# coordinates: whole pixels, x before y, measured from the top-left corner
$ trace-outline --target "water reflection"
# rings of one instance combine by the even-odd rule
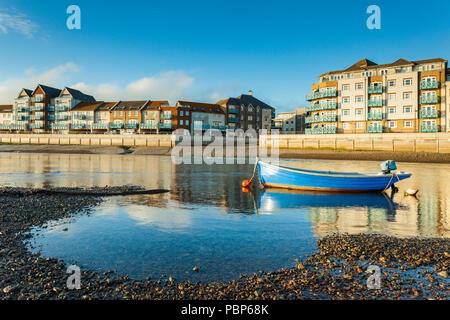
[[[59,186],[96,186],[132,184],[153,188],[164,188],[172,190],[167,194],[118,197],[107,199],[89,216],[78,216],[67,223],[57,223],[50,228],[38,230],[33,242],[44,256],[56,256],[67,261],[101,269],[114,269],[138,278],[168,274],[192,280],[226,280],[238,277],[240,273],[256,272],[261,269],[268,271],[291,265],[293,257],[301,257],[314,249],[316,238],[331,233],[377,232],[398,236],[450,236],[450,208],[450,164],[416,164],[398,163],[399,169],[414,173],[412,178],[399,184],[399,192],[391,199],[380,194],[329,194],[293,192],[272,189],[253,193],[241,192],[240,181],[249,177],[253,169],[252,165],[174,165],[169,157],[153,156],[35,154],[0,154],[0,185],[36,187]],[[348,171],[349,167],[360,172],[370,172],[379,169],[377,162],[307,160],[303,161],[283,161],[283,165],[320,170],[332,167],[337,171]],[[418,198],[404,196],[403,191],[408,188],[420,189]],[[200,265],[202,273],[191,272],[194,265]]]

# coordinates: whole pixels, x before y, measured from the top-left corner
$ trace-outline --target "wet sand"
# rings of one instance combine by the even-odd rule
[[[279,158],[302,159],[344,160],[384,161],[390,159],[402,162],[439,163],[450,163],[450,154],[428,153],[401,152],[367,151],[342,151],[320,150],[293,150],[279,149]],[[69,145],[36,145],[14,144],[0,144],[0,152],[48,153],[83,154],[120,154],[128,156],[139,155],[161,155],[170,156],[172,149],[169,147],[131,147],[109,146],[91,146]]]

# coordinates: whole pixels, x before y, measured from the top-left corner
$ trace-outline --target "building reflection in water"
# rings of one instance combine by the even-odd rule
[[[47,187],[80,186],[85,187],[129,184],[140,185],[150,188],[164,188],[172,190],[169,194],[153,196],[129,196],[119,205],[142,223],[154,220],[155,210],[145,210],[146,207],[165,208],[170,204],[171,208],[190,209],[213,207],[220,208],[223,213],[248,214],[295,214],[300,212],[308,214],[315,236],[321,236],[336,232],[341,233],[380,232],[400,236],[440,236],[449,237],[450,215],[450,165],[438,164],[400,164],[401,170],[413,172],[413,178],[399,184],[400,192],[395,195],[392,201],[379,194],[363,195],[303,194],[270,190],[255,194],[242,192],[240,186],[242,180],[248,178],[253,169],[253,165],[174,165],[169,157],[129,155],[2,153],[0,157],[0,184],[8,185],[43,188]],[[319,170],[331,167],[337,171],[347,171],[348,167],[357,168],[358,171],[370,171],[379,164],[375,162],[309,160],[290,162],[289,165]],[[403,191],[408,188],[420,189],[418,198],[404,196]],[[170,226],[170,221],[164,221],[165,225]]]

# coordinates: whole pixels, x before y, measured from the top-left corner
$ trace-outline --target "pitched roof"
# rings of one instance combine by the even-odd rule
[[[94,97],[90,95],[85,94],[78,90],[67,87],[65,87],[61,92],[61,93],[65,90],[67,90],[74,99],[82,101],[90,102],[94,102],[96,101]]]
[[[103,104],[103,101],[96,101],[94,102],[81,102],[74,107],[71,111],[92,111],[96,110],[99,106]]]
[[[374,62],[370,60],[366,59],[362,59],[345,70],[346,71],[351,71],[360,70],[366,68],[370,66],[374,66],[378,65]]]
[[[60,94],[61,90],[56,88],[55,88],[40,84],[39,83],[37,87],[33,92],[33,93],[35,92],[38,87],[39,87],[43,90],[45,94],[50,96],[53,97],[58,97]]]
[[[23,87],[20,91],[18,96],[20,96],[22,92],[25,92],[26,95],[30,97],[32,96],[33,90],[28,89],[24,88]]]
[[[219,101],[217,104],[222,105],[228,104],[233,105],[243,105],[241,104],[247,105],[251,104],[253,106],[259,106],[265,108],[269,108],[274,110],[275,109],[271,106],[254,97],[253,95],[243,94],[235,98],[227,98]]]
[[[144,106],[144,109],[153,108],[157,108],[166,105],[168,105],[168,101],[167,100],[164,100],[160,101],[151,101]]]
[[[101,105],[100,105],[96,111],[109,111],[119,102],[105,102]]]
[[[398,66],[409,65],[413,65],[414,63],[412,62],[401,58],[389,65],[391,67]]]
[[[212,104],[199,102],[181,101],[181,100],[176,104],[185,106],[189,106],[191,107],[193,111],[202,111],[212,113],[223,113],[222,106],[221,106],[217,104]]]
[[[13,106],[11,105],[0,105],[0,113],[12,113],[13,109]]]
[[[114,106],[114,110],[138,110],[146,106],[150,101],[148,100],[144,101],[120,101]]]

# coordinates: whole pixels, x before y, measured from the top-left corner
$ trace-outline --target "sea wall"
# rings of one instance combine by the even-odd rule
[[[387,133],[381,134],[335,134],[313,135],[291,135],[287,134],[279,135],[260,135],[260,146],[269,148],[278,146],[280,149],[293,150],[325,150],[348,151],[377,151],[431,153],[450,153],[450,133],[403,133],[399,134]]]
[[[0,134],[0,143],[25,144],[58,145],[74,145],[97,146],[135,146],[158,147],[173,147],[174,143],[171,135],[142,135],[94,134]]]

